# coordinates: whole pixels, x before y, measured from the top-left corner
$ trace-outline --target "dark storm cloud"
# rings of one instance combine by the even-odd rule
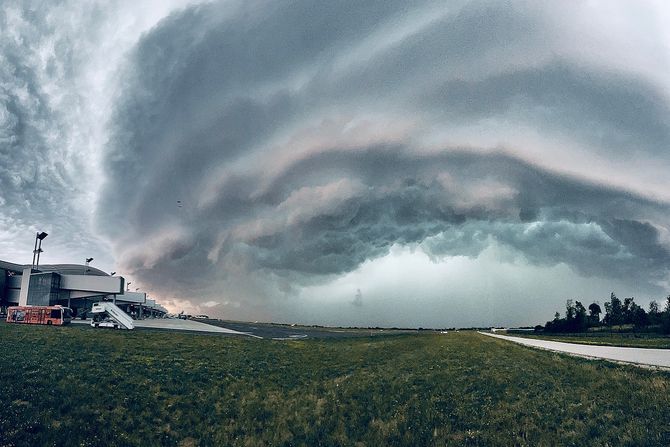
[[[115,183],[104,200],[125,201],[135,188],[134,182],[116,181],[127,176],[142,178],[153,189],[151,197],[166,197],[165,191],[192,197],[195,193],[193,177],[211,175],[211,169],[244,154],[283,126],[309,113],[311,98],[280,88],[266,96],[257,97],[253,95],[266,84],[292,76],[322,59],[329,59],[339,46],[354,42],[369,30],[369,21],[399,14],[407,6],[402,2],[334,4],[315,4],[311,2],[300,2],[291,6],[270,4],[250,5],[238,16],[226,17],[227,4],[210,5],[195,7],[169,17],[142,41],[133,56],[134,65],[126,80],[128,94],[124,95],[115,114],[116,137],[107,164]],[[160,199],[136,205],[134,229],[148,228],[169,204]],[[122,211],[113,220],[121,220]],[[113,207],[109,212],[120,211]]]
[[[528,122],[543,130],[564,133],[569,129],[605,154],[618,150],[630,155],[647,152],[657,156],[665,156],[665,150],[670,144],[670,108],[661,91],[652,85],[632,76],[602,72],[594,69],[584,71],[583,67],[573,66],[560,62],[553,62],[545,66],[497,75],[478,81],[455,80],[446,83],[428,97],[451,119],[465,122],[493,116],[502,116],[522,122]]]
[[[635,281],[654,283],[667,277],[668,250],[662,239],[669,206],[626,189],[575,175],[562,175],[525,159],[525,148],[512,145],[496,148],[422,144],[435,125],[448,134],[470,124],[498,120],[512,129],[521,124],[593,146],[593,155],[611,154],[622,161],[639,152],[665,160],[670,137],[667,102],[653,82],[633,73],[619,73],[553,56],[553,40],[544,15],[526,3],[468,2],[465,6],[398,2],[259,3],[235,5],[213,3],[174,13],[147,34],[133,51],[123,72],[124,87],[115,107],[105,161],[106,182],[97,209],[97,222],[116,243],[117,255],[126,268],[154,288],[175,293],[213,293],[217,282],[258,272],[289,285],[350,272],[369,260],[385,256],[393,245],[418,245],[436,258],[445,255],[476,256],[493,243],[512,247],[537,266],[566,263],[581,274],[610,277],[626,275]]]
[[[624,273],[662,278],[666,270],[670,253],[660,244],[658,230],[651,224],[621,218],[630,215],[654,221],[668,212],[667,205],[647,200],[629,193],[550,173],[514,158],[499,154],[475,155],[466,152],[416,157],[399,150],[390,152],[387,147],[363,151],[322,154],[295,166],[271,187],[271,206],[284,199],[289,190],[296,188],[295,179],[317,178],[322,171],[336,170],[349,178],[357,178],[368,187],[364,193],[341,204],[338,208],[272,234],[245,241],[258,250],[258,262],[261,266],[322,274],[346,272],[355,268],[363,261],[386,254],[391,245],[419,243],[429,237],[446,232],[450,254],[476,254],[486,246],[485,235],[519,250],[535,263],[551,265],[564,261],[586,274],[604,276]],[[492,181],[496,192],[502,189],[510,193],[491,197],[484,190]],[[536,216],[533,223],[527,223],[522,215],[531,212]],[[447,184],[434,180],[446,175],[450,180]]]

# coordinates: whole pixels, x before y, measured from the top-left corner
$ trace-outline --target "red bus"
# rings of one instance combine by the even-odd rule
[[[72,319],[72,309],[58,305],[53,306],[15,306],[9,307],[6,320],[7,322],[29,324],[60,325],[69,324]]]

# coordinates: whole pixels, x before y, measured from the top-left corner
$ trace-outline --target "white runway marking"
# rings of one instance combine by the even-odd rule
[[[177,330],[183,330],[203,332],[224,333],[242,335],[249,335],[246,333],[237,331],[191,320],[171,319],[147,319],[143,320],[135,320],[135,327],[168,329]]]

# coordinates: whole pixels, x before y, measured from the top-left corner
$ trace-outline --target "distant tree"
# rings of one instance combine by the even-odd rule
[[[670,333],[670,295],[667,295],[664,310],[661,316],[661,329],[663,333]]]
[[[649,304],[649,310],[647,314],[648,324],[653,325],[660,324],[661,320],[661,315],[658,302],[656,300],[652,300]]]
[[[551,321],[546,322],[544,329],[545,332],[561,332],[563,329],[564,321],[561,317],[559,312],[555,312],[554,319]]]
[[[589,305],[588,310],[589,308],[590,323],[593,325],[598,325],[600,318],[599,316],[602,312],[602,310],[598,303],[594,302],[593,303]]]
[[[648,318],[647,314],[643,308],[637,304],[633,303],[630,310],[631,318],[631,323],[633,323],[636,328],[640,328],[646,326],[648,323]]]
[[[660,325],[663,332],[670,334],[670,295],[667,296],[663,303],[663,311],[659,311],[661,306],[656,300],[649,302],[649,313],[635,302],[634,297],[625,298],[623,302],[612,292],[609,300],[603,304],[606,313],[602,319],[602,325],[614,326],[624,324],[632,324],[637,329],[652,325]],[[593,302],[586,309],[580,300],[567,299],[565,309],[565,317],[562,318],[560,313],[556,312],[553,320],[549,321],[543,326],[539,325],[535,327],[536,331],[552,332],[557,333],[586,331],[590,326],[600,326],[600,315],[604,312],[598,302]]]
[[[553,320],[546,323],[544,327],[544,332],[576,332],[586,330],[588,323],[587,313],[586,309],[581,302],[568,299],[566,302],[566,307],[565,318],[561,318],[560,312],[556,312]]]
[[[610,302],[606,302],[604,303],[605,311],[605,315],[603,319],[603,324],[607,325],[611,325],[612,309],[611,303]]]
[[[606,312],[605,319],[607,325],[611,326],[615,325],[619,325],[623,323],[623,308],[621,300],[612,292],[610,298],[610,302],[605,303]]]
[[[622,307],[622,323],[627,324],[633,323],[633,318],[634,310],[636,305],[634,302],[634,297],[630,297],[624,299]]]
[[[576,311],[574,303],[572,299],[568,299],[567,301],[566,299],[566,314],[565,312],[567,322],[569,323],[576,318]]]
[[[575,301],[575,317],[573,326],[575,330],[580,331],[585,331],[588,326],[588,322],[587,318],[586,309],[580,301]]]
[[[545,331],[548,332],[558,332],[560,331],[561,323],[562,320],[559,312],[555,312],[553,321],[548,321],[545,325]]]

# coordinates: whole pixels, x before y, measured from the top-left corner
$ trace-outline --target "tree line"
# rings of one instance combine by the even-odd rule
[[[625,325],[631,325],[635,329],[654,329],[666,334],[670,332],[670,295],[666,297],[662,311],[657,301],[651,301],[647,311],[636,303],[632,297],[621,300],[612,291],[609,301],[604,303],[604,315],[602,319],[603,310],[597,302],[593,302],[586,308],[580,301],[568,299],[566,303],[565,317],[561,317],[560,313],[556,312],[553,320],[546,323],[544,327],[540,325],[535,327],[535,331],[556,332],[583,332],[593,327],[609,327]]]

